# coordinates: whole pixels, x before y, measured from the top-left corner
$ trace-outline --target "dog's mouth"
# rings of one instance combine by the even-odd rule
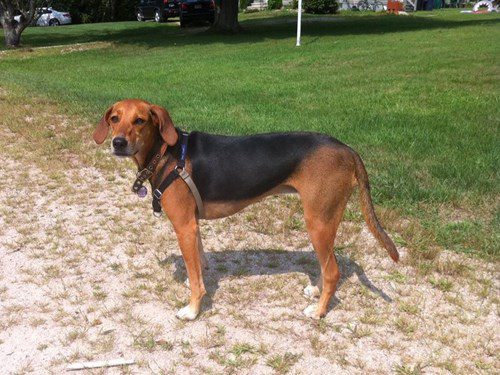
[[[127,148],[122,150],[113,149],[112,152],[113,155],[119,157],[130,157],[136,154],[136,151],[132,150]]]
[[[132,148],[130,144],[126,147],[122,148],[118,148],[112,147],[111,150],[113,155],[117,157],[129,157],[134,156],[137,152],[133,146]]]
[[[119,157],[129,157],[133,155],[133,154],[127,152],[119,151],[114,150],[113,153],[114,156]]]

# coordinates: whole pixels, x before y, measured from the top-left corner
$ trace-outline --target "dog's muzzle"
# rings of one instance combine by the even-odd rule
[[[112,139],[113,153],[118,156],[130,156],[131,154],[128,141],[123,137],[116,137]]]

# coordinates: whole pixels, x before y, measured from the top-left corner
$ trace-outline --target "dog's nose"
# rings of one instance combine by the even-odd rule
[[[114,148],[117,149],[124,149],[127,145],[127,140],[123,137],[115,137],[112,142]]]

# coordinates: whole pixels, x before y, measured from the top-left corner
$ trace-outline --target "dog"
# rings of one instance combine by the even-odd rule
[[[371,198],[368,176],[361,158],[353,149],[328,135],[305,132],[276,133],[245,136],[232,136],[214,135],[195,131],[184,135],[185,140],[181,146],[181,132],[174,125],[166,109],[139,99],[128,99],[116,103],[108,108],[93,133],[93,138],[97,144],[103,144],[110,131],[112,136],[111,151],[117,157],[131,157],[140,171],[150,167],[153,159],[157,161],[148,178],[154,190],[170,175],[181,169],[194,183],[194,188],[180,179],[174,179],[158,198],[159,205],[172,223],[186,267],[191,294],[190,303],[175,314],[179,319],[192,320],[198,316],[203,297],[206,293],[202,274],[206,264],[199,228],[200,211],[203,211],[203,219],[214,219],[226,217],[235,213],[267,196],[286,193],[298,193],[302,203],[306,227],[321,267],[321,293],[318,303],[308,306],[304,311],[306,316],[317,319],[325,316],[329,302],[335,292],[340,276],[339,268],[333,250],[336,234],[349,198],[354,188],[359,186],[362,213],[370,231],[396,263],[400,257],[393,242],[383,229],[376,216]],[[308,295],[319,294],[319,288],[309,286],[305,291]],[[194,197],[197,192],[201,202]]]

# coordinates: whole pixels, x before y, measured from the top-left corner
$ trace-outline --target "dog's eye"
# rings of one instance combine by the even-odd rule
[[[117,123],[119,120],[118,116],[113,116],[112,115],[111,120],[113,123]]]
[[[137,125],[141,125],[145,123],[145,121],[143,119],[139,118],[138,117],[135,121],[136,126]]]

